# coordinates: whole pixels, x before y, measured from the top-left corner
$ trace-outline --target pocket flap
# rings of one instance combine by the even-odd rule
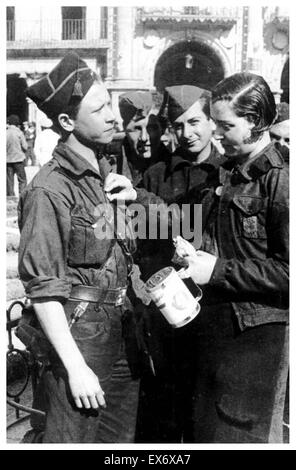
[[[72,224],[77,225],[84,225],[82,226],[92,225],[95,221],[95,216],[91,214],[85,210],[86,209],[78,205],[76,206],[75,206],[71,212],[71,216]]]
[[[266,198],[247,196],[234,196],[233,201],[233,202],[245,215],[249,216],[258,214],[265,206],[266,204]]]

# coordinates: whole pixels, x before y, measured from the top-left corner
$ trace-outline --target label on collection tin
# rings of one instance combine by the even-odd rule
[[[197,297],[194,297],[173,267],[166,267],[151,276],[146,283],[146,289],[151,298],[164,316],[171,325],[176,328],[183,326],[196,317],[200,310],[200,306],[198,302],[202,296],[202,292],[197,285]]]

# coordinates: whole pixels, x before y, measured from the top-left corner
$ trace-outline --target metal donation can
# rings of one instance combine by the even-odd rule
[[[146,283],[146,290],[149,295],[166,319],[174,328],[178,328],[184,326],[196,317],[200,310],[200,306],[199,301],[202,296],[202,291],[195,283],[196,298],[191,292],[177,273],[173,267],[165,267],[150,277]]]

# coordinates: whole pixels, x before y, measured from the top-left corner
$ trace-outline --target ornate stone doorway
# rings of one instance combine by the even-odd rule
[[[184,84],[188,84],[202,87],[211,90],[218,82],[224,78],[225,73],[221,59],[211,47],[201,42],[195,41],[185,41],[176,44],[167,49],[160,57],[156,64],[154,76],[154,85],[159,92],[163,92],[163,90],[166,86],[170,86]]]
[[[20,78],[19,74],[8,74],[7,77],[7,116],[14,114],[18,115],[22,122],[28,120],[28,105],[26,99],[25,91],[27,87],[26,79]]]

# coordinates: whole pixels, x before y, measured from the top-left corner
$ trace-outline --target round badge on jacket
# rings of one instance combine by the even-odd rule
[[[215,191],[215,194],[220,197],[222,193],[223,187],[224,186],[218,186]]]

